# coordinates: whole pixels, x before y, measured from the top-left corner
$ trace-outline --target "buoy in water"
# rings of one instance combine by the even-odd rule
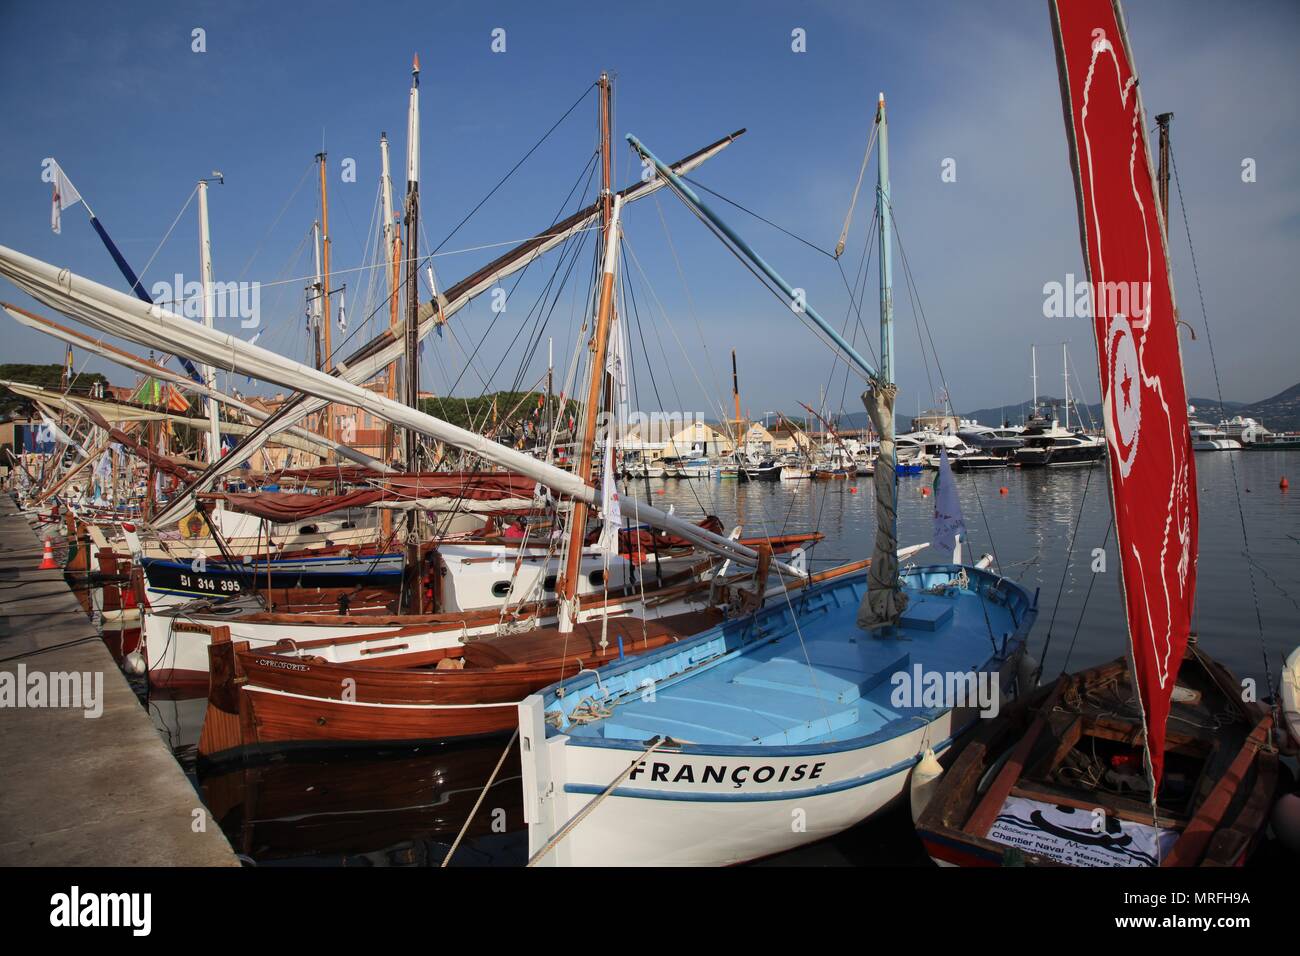
[[[1005,486],[999,487],[999,493],[1002,497],[1008,495],[1009,489]]]
[[[122,668],[128,674],[135,676],[143,675],[146,671],[146,664],[142,654],[137,650],[128,654],[123,660]]]
[[[911,817],[915,823],[932,797],[944,770],[931,748],[927,748],[921,759],[912,771],[910,786]]]
[[[927,487],[923,487],[920,489],[923,497],[928,497],[930,493],[930,489]]]
[[[856,494],[857,490],[856,486],[853,486],[849,488],[849,493],[852,494]]]
[[[1289,483],[1288,479],[1284,476],[1282,476],[1279,483],[1279,487],[1281,490],[1285,490],[1289,489]]]

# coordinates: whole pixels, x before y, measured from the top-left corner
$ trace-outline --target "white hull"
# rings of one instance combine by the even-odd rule
[[[906,792],[911,770],[928,745],[939,754],[952,743],[953,710],[906,735],[858,748],[777,756],[758,748],[707,756],[659,750],[644,760],[634,779],[624,781],[537,863],[570,866],[721,866],[762,858],[835,835],[874,815]],[[640,751],[579,744],[563,733],[546,738],[540,722],[541,697],[532,697],[521,705],[521,733],[532,743],[545,740],[535,766],[525,766],[525,816],[530,828],[530,849],[534,853],[624,771]],[[959,712],[962,729],[977,717],[970,711]],[[537,719],[528,720],[530,701],[537,701]],[[767,782],[754,782],[757,775],[767,776]],[[701,783],[709,767],[710,783]],[[723,782],[713,782],[721,770]]]
[[[253,650],[268,648],[283,640],[301,642],[343,638],[362,634],[386,635],[400,629],[402,625],[374,623],[357,614],[349,624],[312,623],[310,614],[297,615],[288,624],[246,620],[237,615],[224,617],[219,613],[206,612],[189,615],[145,613],[143,618],[143,644],[151,684],[160,687],[199,686],[206,682],[209,669],[208,649],[211,642],[207,631],[195,628],[195,624],[229,627],[232,641],[247,641]],[[636,616],[650,619],[702,608],[707,605],[708,591],[703,591],[690,600],[676,599],[643,611],[639,594],[628,597],[626,607],[622,602],[606,608],[579,609],[578,621],[598,619],[605,614],[624,615],[630,606]],[[475,626],[466,625],[416,636],[403,635],[403,642],[423,650],[454,647],[470,637],[491,636],[498,634],[498,620]],[[312,650],[329,660],[336,660],[331,648]],[[553,626],[557,619],[552,615],[542,618],[542,626]]]

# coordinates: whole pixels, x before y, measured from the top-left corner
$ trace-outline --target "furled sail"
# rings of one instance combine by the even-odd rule
[[[206,429],[207,420],[165,411],[151,409],[101,398],[94,398],[83,395],[69,395],[59,391],[7,380],[0,380],[0,385],[22,396],[49,408],[70,411],[83,416],[87,409],[95,409],[102,418],[111,422],[169,422],[198,430]],[[281,436],[276,442],[289,448],[319,456],[327,453],[329,447],[316,435],[304,431],[301,437],[294,434]],[[232,435],[247,435],[255,429],[245,423],[223,422],[223,428]]]
[[[419,309],[419,333],[420,341],[476,297],[599,220],[601,207],[599,201],[579,211],[500,256]],[[219,477],[245,461],[273,435],[324,408],[327,403],[298,392],[255,432],[204,472],[189,489],[158,514],[157,520],[163,523],[179,519],[192,505],[191,494],[209,489]],[[336,364],[332,374],[357,385],[369,380],[404,355],[405,320],[401,320]],[[678,161],[672,168],[679,173],[689,172],[719,153],[746,131],[742,128]],[[663,187],[663,179],[655,178],[623,189],[618,195],[626,202],[643,199]]]
[[[16,321],[25,326],[42,332],[67,343],[101,356],[127,368],[155,379],[172,383],[238,410],[259,422],[268,418],[267,413],[243,401],[160,365],[34,314],[15,305],[2,303],[3,308]],[[319,454],[321,446],[366,467],[378,471],[390,470],[385,464],[360,452],[300,427],[289,427],[288,431],[302,441],[311,443],[313,453]]]
[[[217,330],[210,329],[75,274],[0,245],[0,274],[45,304],[100,331],[139,343],[145,341],[228,371],[286,387],[295,387],[325,402],[356,406],[392,423],[468,451],[512,473],[524,475],[562,495],[596,504],[599,493],[574,475],[487,438],[391,400],[373,392]],[[753,549],[643,503],[628,508],[630,519],[673,533],[708,551],[750,566],[757,566],[760,556]],[[801,578],[800,571],[780,562],[773,563],[782,573]]]
[[[1147,727],[1147,754],[1154,782],[1160,781],[1169,704],[1188,638],[1194,601],[1197,555],[1197,496],[1173,292],[1139,88],[1121,12],[1112,0],[1054,0],[1051,7],[1071,162],[1075,176],[1081,237],[1092,300],[1110,480],[1133,665]]]
[[[861,602],[856,619],[858,627],[869,629],[895,624],[908,605],[908,598],[900,586],[898,572],[899,565],[897,532],[897,480],[895,467],[894,410],[897,388],[891,383],[880,383],[864,392],[862,398],[873,427],[879,436],[880,445],[873,480],[875,495],[876,532],[868,578],[869,587]]]

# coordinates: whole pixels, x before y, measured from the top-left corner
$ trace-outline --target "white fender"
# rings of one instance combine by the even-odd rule
[[[944,772],[932,749],[927,748],[912,772],[910,784],[910,796],[912,820],[916,822],[937,789],[938,783]]]

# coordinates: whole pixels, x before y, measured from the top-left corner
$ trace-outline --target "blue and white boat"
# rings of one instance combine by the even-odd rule
[[[827,584],[659,651],[550,687],[521,704],[525,814],[529,825],[530,851],[540,863],[562,865],[724,865],[760,858],[834,835],[871,816],[906,792],[912,769],[929,749],[940,756],[983,716],[993,716],[1015,688],[1019,659],[1037,613],[1036,599],[1019,585],[990,572],[952,564],[906,570],[899,581],[911,601],[890,634],[862,630],[854,621],[867,586],[866,575]],[[963,682],[969,707],[947,707],[957,682]]]
[[[898,457],[895,443],[888,138],[883,94],[877,112],[882,368],[877,372],[807,301],[635,138],[628,140],[677,193],[826,335],[868,381],[863,399],[881,443],[874,476],[877,536],[868,571],[769,599],[767,606],[659,651],[550,686],[520,704],[520,746],[531,863],[560,865],[723,865],[761,858],[836,834],[870,817],[906,792],[913,768],[930,755],[942,755],[983,716],[992,718],[1017,691],[1020,660],[1037,611],[1036,595],[981,566],[960,565],[960,515],[954,485],[936,496],[936,543],[953,550],[953,563],[900,571],[896,526]]]

